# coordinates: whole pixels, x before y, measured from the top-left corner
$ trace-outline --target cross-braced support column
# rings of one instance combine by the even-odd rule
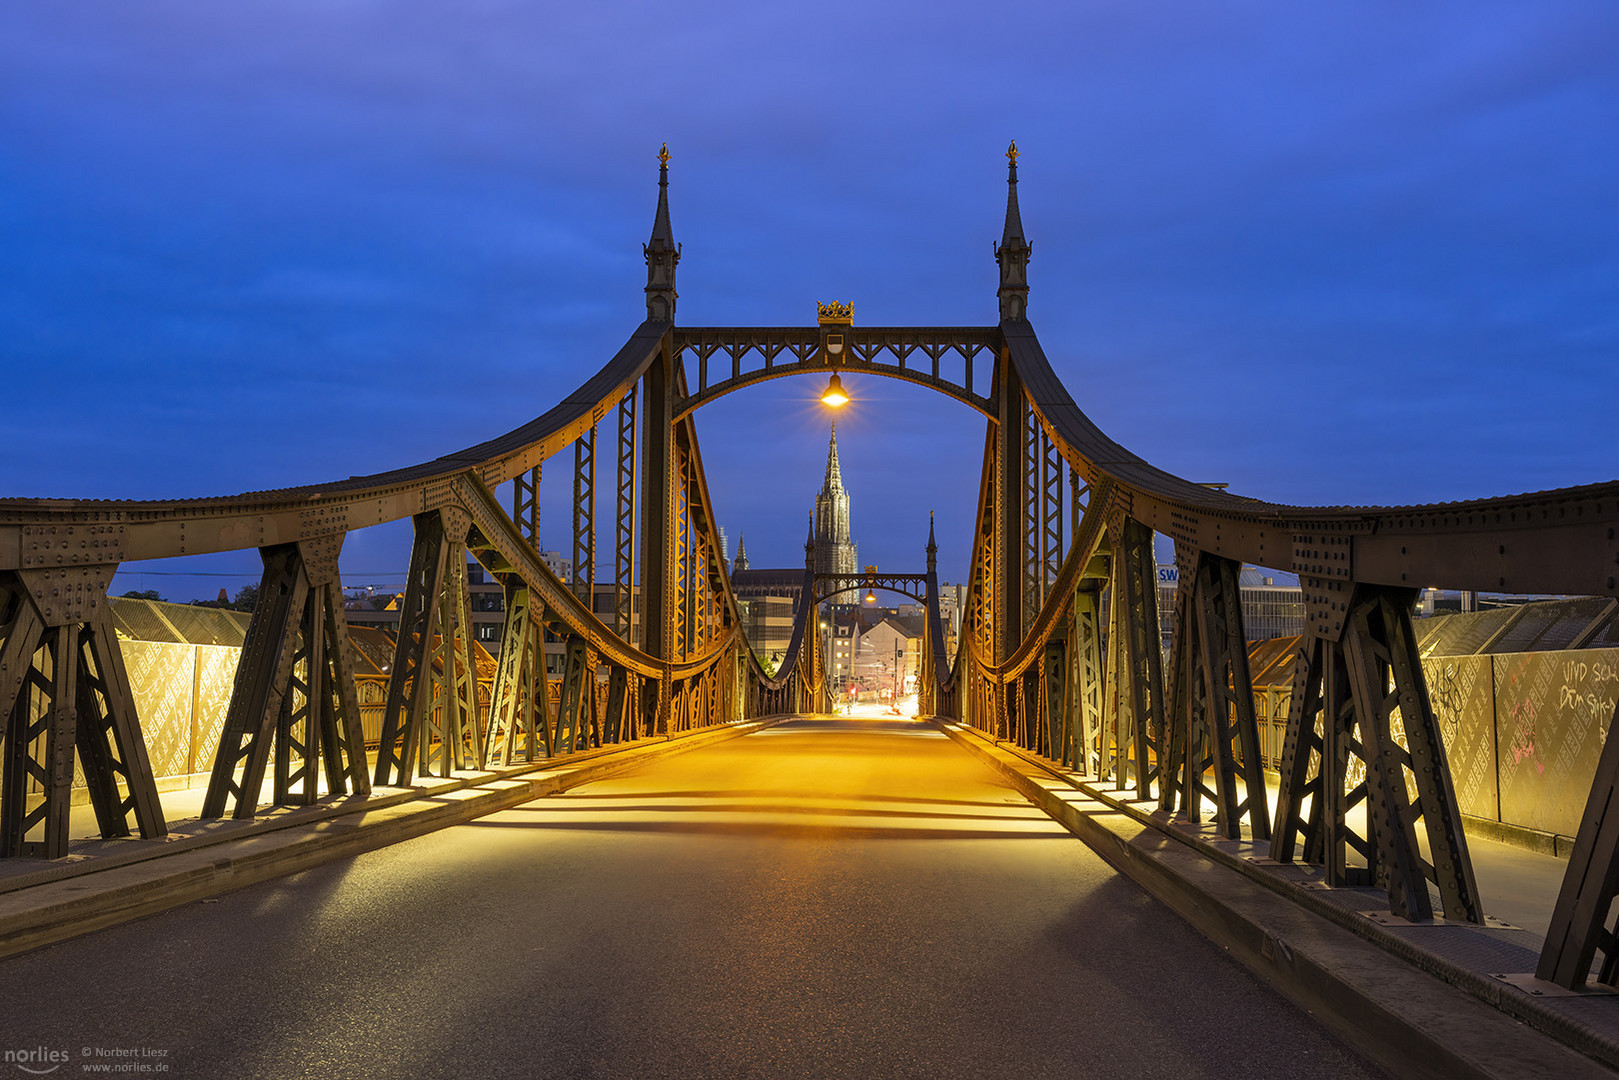
[[[589,610],[594,610],[595,562],[595,504],[597,427],[593,425],[574,443],[575,459],[573,494],[573,564],[574,590]]]
[[[684,660],[695,648],[693,627],[696,620],[694,608],[696,592],[693,581],[695,558],[693,549],[690,504],[691,493],[689,455],[677,443],[674,500],[674,542],[673,551],[674,617],[673,656]]]
[[[1151,529],[1133,519],[1123,517],[1109,529],[1112,558],[1109,658],[1108,673],[1113,682],[1109,695],[1110,725],[1118,755],[1115,778],[1121,791],[1133,779],[1138,799],[1151,798],[1151,783],[1158,774],[1158,738],[1164,729],[1165,712],[1156,603],[1156,578]]]
[[[634,563],[636,534],[637,416],[638,388],[633,386],[618,405],[618,442],[615,528],[614,629],[622,639],[628,642],[632,640]]]
[[[1103,669],[1101,637],[1101,604],[1097,583],[1084,581],[1074,594],[1069,642],[1069,665],[1072,748],[1070,752],[1072,767],[1083,775],[1101,776],[1103,753],[1099,745],[1102,736],[1105,708],[1105,679]]]
[[[520,536],[538,552],[540,546],[539,531],[539,491],[542,475],[542,465],[535,465],[528,473],[517,473],[513,481],[513,503],[512,518],[517,527]]]
[[[485,735],[485,761],[506,766],[515,759],[530,763],[550,754],[551,728],[543,646],[544,604],[536,599],[527,583],[513,573],[503,575],[505,591],[505,622],[489,718]]]
[[[274,747],[273,804],[306,806],[318,800],[318,777],[323,767],[329,794],[369,793],[370,787],[337,559],[344,537],[340,534],[260,549],[265,566],[202,811],[203,818],[221,818],[229,807],[234,818],[252,818],[256,813],[263,779]]]
[[[1040,752],[1051,759],[1063,761],[1073,738],[1065,725],[1070,716],[1063,707],[1064,672],[1066,659],[1066,640],[1054,639],[1046,644],[1040,665],[1041,713],[1044,739]]]
[[[1040,449],[1040,544],[1041,548],[1039,597],[1042,607],[1059,575],[1063,559],[1063,461],[1055,445],[1046,435],[1044,430],[1036,423]]]
[[[480,754],[475,668],[472,661],[470,616],[467,609],[465,563],[470,518],[463,509],[451,507],[414,516],[416,532],[381,732],[375,776],[376,784],[404,786],[417,774],[449,776],[454,768],[467,762],[470,754]]]
[[[1025,405],[1023,409],[1022,454],[1020,472],[1019,498],[1021,506],[1021,519],[1019,523],[1020,561],[1022,570],[1019,641],[1026,635],[1039,612],[1044,599],[1045,573],[1043,544],[1044,492],[1041,471],[1042,459],[1041,444],[1044,436],[1034,410]]]
[[[1414,590],[1358,585],[1337,618],[1312,618],[1312,629],[1301,646],[1284,750],[1272,858],[1291,862],[1302,840],[1305,860],[1319,859],[1329,885],[1384,885],[1394,914],[1412,920],[1432,917],[1429,881],[1439,890],[1445,917],[1479,923],[1483,917],[1440,733],[1431,708],[1410,621]],[[1424,860],[1415,835],[1419,823],[1426,833],[1431,860]],[[1406,738],[1403,746],[1395,735],[1395,717]],[[1356,762],[1364,769],[1364,779],[1353,782]],[[1310,601],[1315,583],[1305,579],[1306,598]],[[1363,866],[1350,865],[1351,852],[1365,862]]]
[[[567,638],[558,714],[555,752],[562,755],[590,748],[590,730],[595,718],[594,700],[595,666],[585,637],[570,633]]]
[[[1160,806],[1167,811],[1177,810],[1185,820],[1200,820],[1200,799],[1208,796],[1215,804],[1217,825],[1225,837],[1239,839],[1245,822],[1254,841],[1269,839],[1270,823],[1239,596],[1240,564],[1205,552],[1195,552],[1178,543],[1177,560],[1183,568],[1175,615],[1173,716],[1166,728],[1168,748],[1165,756]],[[1203,776],[1212,769],[1214,789],[1209,791]]]
[[[132,812],[143,838],[162,837],[167,831],[106,598],[106,589],[117,567],[111,564],[0,573],[0,716],[5,716],[4,765],[0,772],[0,857],[34,856],[53,860],[67,855],[74,754],[79,753],[101,835],[108,838],[130,835],[129,816]]]

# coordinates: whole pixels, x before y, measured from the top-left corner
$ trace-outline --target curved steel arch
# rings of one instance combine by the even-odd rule
[[[834,372],[879,375],[931,388],[993,419],[997,412],[994,397],[974,392],[974,361],[985,352],[992,363],[1001,348],[1001,334],[996,327],[919,328],[845,327],[846,357],[833,363],[823,353],[821,328],[675,328],[673,346],[677,360],[688,358],[695,363],[697,386],[677,407],[677,415],[685,418],[701,406],[738,389],[786,376]],[[943,361],[954,355],[962,359],[965,383],[955,383],[943,374]],[[729,374],[718,382],[709,382],[709,360],[717,355],[727,358]],[[752,358],[762,366],[744,370],[744,361]],[[912,359],[919,356],[927,362],[925,367],[914,366]],[[884,355],[892,357],[892,362],[879,362]]]
[[[869,587],[862,584],[844,587],[823,595],[818,595],[815,599],[815,603],[823,603],[841,595],[851,592],[858,592]],[[929,600],[925,595],[902,589],[879,585],[871,588],[881,591],[892,592],[911,597],[921,603],[926,604]]]
[[[908,583],[917,582],[925,591],[927,583],[927,574],[907,575],[884,574],[870,575],[848,575],[842,574],[832,575],[823,573],[816,575],[817,584],[827,579],[834,579],[830,583],[842,586],[824,594],[817,589],[814,595],[814,603],[819,604],[846,593],[863,589],[880,590],[907,596],[923,604],[927,604],[931,597],[924,591],[916,591],[903,586]]]

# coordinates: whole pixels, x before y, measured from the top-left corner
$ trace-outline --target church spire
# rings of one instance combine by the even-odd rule
[[[823,489],[823,493],[842,490],[843,486],[841,478],[841,471],[837,448],[835,422],[831,426],[831,434]]]
[[[1027,312],[1027,265],[1032,247],[1024,237],[1017,196],[1017,160],[1020,155],[1013,140],[1006,153],[1009,162],[1007,211],[1001,242],[993,248],[1000,268],[1000,282],[998,292],[1001,321],[1025,320]]]
[[[926,561],[928,574],[934,573],[936,569],[937,547],[934,528],[934,512],[930,510],[929,533],[926,549]]]
[[[680,246],[674,242],[670,220],[667,192],[668,180],[667,173],[670,156],[665,142],[658,155],[660,165],[659,196],[653,228],[649,243],[642,246],[648,269],[648,277],[646,289],[647,316],[650,321],[673,321],[675,308],[675,269],[681,254]]]
[[[816,566],[819,572],[846,574],[858,572],[858,551],[851,537],[850,516],[850,494],[843,484],[837,446],[835,424],[830,437],[824,483],[815,500],[815,510],[812,516]]]
[[[739,533],[738,547],[736,557],[733,563],[733,572],[740,571],[745,571],[750,569],[745,549],[745,535]]]

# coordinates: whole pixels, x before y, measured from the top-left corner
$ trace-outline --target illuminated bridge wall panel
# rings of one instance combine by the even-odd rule
[[[1435,715],[1441,729],[1459,808],[1464,815],[1500,821],[1494,713],[1494,686],[1491,657],[1484,656],[1470,657],[1448,657],[1425,660],[1423,666]]]
[[[1578,830],[1602,745],[1619,696],[1619,649],[1567,651],[1493,656],[1501,812],[1503,820],[1532,829],[1571,837]]]
[[[129,675],[131,689],[155,776],[162,778],[206,772],[219,741],[234,682],[240,649],[223,646],[123,640],[119,643]],[[76,775],[75,784],[83,785],[83,775]]]
[[[1585,649],[1531,653],[1426,657],[1422,662],[1432,707],[1441,733],[1460,811],[1465,815],[1570,838],[1577,832],[1619,692],[1619,648]],[[1292,655],[1279,661],[1272,655],[1281,647],[1296,655],[1298,638],[1250,644],[1254,696],[1265,766],[1273,770],[1278,767],[1291,695]]]

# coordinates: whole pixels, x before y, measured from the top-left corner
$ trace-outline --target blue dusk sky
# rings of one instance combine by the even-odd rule
[[[8,6],[0,50],[0,496],[142,499],[205,496],[323,481],[419,462],[482,440],[540,415],[613,355],[644,315],[642,249],[655,209],[658,145],[668,142],[682,325],[810,325],[816,300],[851,300],[862,325],[993,325],[1008,139],[1019,142],[1022,217],[1032,244],[1030,318],[1069,392],[1105,431],[1161,468],[1256,497],[1293,503],[1388,504],[1461,499],[1612,479],[1619,474],[1614,402],[1619,372],[1619,4],[1594,3],[1055,3],[593,4],[126,0]],[[867,377],[838,425],[861,561],[897,570],[919,566],[929,510],[937,510],[943,576],[963,576],[984,434],[978,414],[918,387]],[[723,399],[697,414],[712,493],[732,544],[744,533],[754,565],[800,565],[807,515],[824,466],[828,419],[808,379],[779,381]],[[128,567],[115,584],[187,599],[257,580],[255,553]],[[408,556],[408,525],[357,533],[343,554],[347,583],[397,588]],[[566,546],[568,457],[549,470],[541,540]]]

